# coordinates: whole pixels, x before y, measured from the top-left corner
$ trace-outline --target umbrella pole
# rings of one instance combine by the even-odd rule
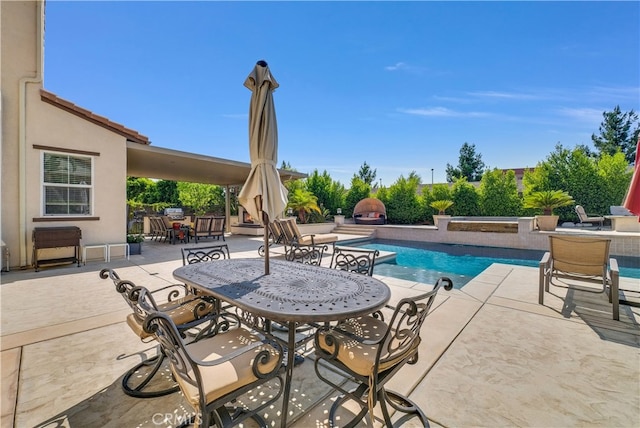
[[[265,275],[270,275],[269,249],[268,235],[269,235],[268,229],[269,219],[268,215],[264,212],[262,212],[262,218],[264,226],[264,246],[265,252],[264,256],[265,266]]]

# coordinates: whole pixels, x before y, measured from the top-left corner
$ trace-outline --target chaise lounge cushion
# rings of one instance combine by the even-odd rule
[[[323,244],[328,244],[335,243],[338,239],[338,235],[328,234],[311,234],[303,235],[298,228],[295,218],[289,218],[281,220],[282,224],[286,227],[288,226],[293,233],[297,239],[297,242],[302,245]]]

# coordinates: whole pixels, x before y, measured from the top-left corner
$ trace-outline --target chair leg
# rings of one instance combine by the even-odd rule
[[[248,413],[246,409],[240,407],[236,408],[223,406],[219,408],[212,412],[212,418],[214,423],[215,421],[215,426],[225,427],[235,425],[234,421],[240,416],[244,414]],[[257,414],[253,414],[250,418],[254,420],[259,428],[268,428],[269,426],[263,418]]]
[[[386,405],[387,403],[394,409],[399,412],[404,413],[405,414],[396,421],[396,426],[400,426],[410,419],[417,417],[424,427],[429,427],[428,419],[424,412],[410,399],[396,392],[391,391],[387,391],[383,388],[378,393],[378,399],[380,403],[385,421],[388,427],[394,426],[391,422],[389,413]]]
[[[430,427],[426,414],[421,410],[417,404],[405,396],[393,391],[388,391],[383,388],[377,394],[377,400],[381,408],[386,427],[400,426],[412,419],[418,418],[422,427]],[[368,385],[361,384],[357,389],[351,392],[353,397],[343,394],[334,402],[330,410],[329,417],[330,426],[337,426],[336,421],[337,412],[344,402],[349,400],[353,400],[360,405],[361,409],[350,421],[341,423],[340,426],[346,428],[354,428],[360,425],[360,421],[370,412],[368,406],[364,403],[365,399],[363,398],[368,391]],[[404,414],[392,424],[391,418],[387,404],[391,406],[394,410]]]
[[[162,367],[165,357],[164,353],[160,352],[156,356],[145,360],[135,366],[125,373],[122,382],[122,390],[129,396],[137,398],[153,398],[168,395],[178,391],[179,387],[177,384],[169,388],[163,390],[153,391],[143,391],[143,390]],[[138,371],[145,367],[151,367],[143,377],[140,383],[134,387],[129,385],[130,380]]]
[[[360,422],[368,413],[368,407],[362,404],[362,398],[364,393],[368,391],[368,385],[361,384],[358,388],[350,393],[356,397],[354,397],[344,394],[337,398],[330,409],[329,416],[329,423],[331,427],[339,426],[343,428],[354,428],[358,426]],[[361,408],[360,412],[353,417],[350,421],[339,424],[336,423],[336,416],[337,411],[342,405],[345,402],[350,399],[354,400]]]

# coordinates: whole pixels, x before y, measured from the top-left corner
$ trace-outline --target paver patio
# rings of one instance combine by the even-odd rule
[[[576,426],[639,427],[640,421],[640,309],[621,305],[621,321],[613,321],[607,297],[552,287],[543,306],[537,304],[538,272],[536,268],[494,264],[460,290],[442,291],[424,327],[419,363],[403,367],[389,387],[407,394],[423,408],[435,427],[502,426],[559,427]],[[174,282],[171,272],[182,264],[179,245],[146,242],[142,254],[131,256],[131,260],[91,261],[81,267],[69,266],[2,273],[1,297],[2,427],[51,426],[86,427],[161,427],[178,425],[192,410],[179,393],[155,399],[137,399],[126,396],[120,388],[121,375],[140,360],[155,353],[155,343],[142,343],[124,322],[129,310],[110,282],[97,277],[102,267],[115,268],[122,277],[153,289]],[[311,351],[306,362],[295,369],[290,419],[295,427],[327,427],[328,410],[336,394],[314,376]],[[256,257],[261,238],[237,236],[226,238],[233,257]],[[392,288],[392,303],[403,297],[420,293],[432,285],[380,277]],[[279,425],[279,404],[265,414],[270,424]],[[639,280],[621,278],[621,288],[640,290]]]

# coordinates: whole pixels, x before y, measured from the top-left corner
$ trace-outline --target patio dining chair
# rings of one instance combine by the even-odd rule
[[[613,320],[619,320],[619,270],[617,260],[609,257],[611,239],[605,238],[590,238],[569,236],[549,235],[549,251],[544,254],[539,264],[539,304],[544,304],[544,294],[549,291],[551,285],[567,288],[571,288],[586,292],[605,293],[609,287],[609,301],[612,305]],[[599,287],[587,286],[591,283],[599,284]]]
[[[200,247],[181,248],[183,266],[189,264],[204,262],[208,262],[217,260],[228,259],[230,258],[230,253],[227,244],[221,244],[219,245]]]
[[[332,268],[364,274],[372,276],[375,264],[376,257],[380,254],[378,250],[348,247],[340,247],[336,246],[335,245],[330,267]]]
[[[195,243],[198,243],[200,239],[212,237],[211,231],[214,219],[213,217],[196,217],[194,223],[194,227],[190,231],[191,237],[195,239]]]
[[[225,241],[225,234],[224,236],[226,219],[225,217],[213,217],[211,228],[211,236],[216,238],[218,241],[222,236],[222,240]]]
[[[418,296],[402,299],[395,308],[388,324],[378,317],[370,315],[349,319],[334,326],[327,325],[319,327],[315,335],[315,342],[316,357],[314,365],[316,374],[319,378],[342,394],[332,405],[329,415],[329,426],[336,426],[338,411],[345,403],[354,400],[361,410],[348,422],[342,416],[339,422],[341,427],[355,427],[369,413],[373,427],[373,410],[379,403],[386,427],[394,427],[387,404],[397,411],[403,414],[399,419],[400,424],[417,416],[423,426],[429,426],[426,415],[413,401],[397,392],[389,391],[384,387],[405,364],[415,364],[418,360],[418,348],[421,342],[421,328],[440,288],[452,289],[453,283],[449,278],[440,277],[431,291]],[[335,381],[335,372],[329,368],[337,368],[350,380],[357,384],[354,390],[345,389],[343,380]]]
[[[290,245],[285,245],[285,260],[289,261],[320,266],[325,252],[328,248],[327,244],[317,245],[305,245],[294,244]]]
[[[181,331],[194,330],[194,335],[212,328],[215,312],[215,304],[207,298],[195,294],[183,284],[172,284],[150,292],[145,287],[137,286],[131,281],[121,279],[113,269],[102,269],[99,274],[101,279],[111,279],[118,291],[132,310],[132,313],[127,316],[127,324],[136,335],[144,342],[151,341],[153,337],[142,328],[146,313],[140,310],[138,303],[142,291],[146,292],[146,298],[151,306],[156,310],[164,313],[173,320]],[[178,386],[174,384],[164,389],[158,389],[150,383],[162,367],[165,355],[159,346],[156,356],[144,360],[133,367],[124,374],[122,381],[122,389],[127,395],[138,398],[153,398],[163,396],[178,391]],[[137,385],[131,383],[135,380]]]
[[[185,341],[178,327],[170,316],[151,307],[147,302],[143,293],[138,304],[147,314],[144,324],[144,332],[153,335],[160,345],[164,353],[169,359],[171,370],[186,400],[195,409],[195,416],[188,422],[202,428],[214,425],[219,428],[235,426],[250,417],[261,427],[267,428],[267,424],[258,413],[279,399],[282,393],[284,368],[283,361],[284,352],[282,346],[266,332],[257,333],[241,327],[230,329],[216,329],[190,342]],[[268,387],[263,384],[272,381]]]

